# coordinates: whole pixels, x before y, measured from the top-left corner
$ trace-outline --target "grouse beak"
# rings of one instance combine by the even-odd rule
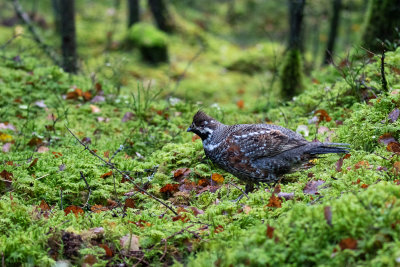
[[[187,130],[187,132],[191,132],[192,130],[192,128],[190,126]]]

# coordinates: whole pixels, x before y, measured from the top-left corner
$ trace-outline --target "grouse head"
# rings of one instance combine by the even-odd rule
[[[203,141],[208,139],[212,134],[221,124],[220,122],[219,122],[202,111],[198,111],[193,118],[193,121],[191,125],[187,130],[187,132],[192,132],[198,135],[202,140]]]

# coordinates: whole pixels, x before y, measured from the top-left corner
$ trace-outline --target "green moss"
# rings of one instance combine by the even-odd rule
[[[280,73],[281,89],[281,95],[283,99],[290,99],[294,96],[299,94],[303,88],[303,81],[301,51],[293,49],[295,50],[290,50],[286,52],[282,65],[282,68]]]
[[[141,22],[133,25],[128,31],[127,36],[127,40],[131,42],[134,45],[141,47],[166,47],[167,45],[168,38],[166,34],[159,30],[154,26],[147,23]]]

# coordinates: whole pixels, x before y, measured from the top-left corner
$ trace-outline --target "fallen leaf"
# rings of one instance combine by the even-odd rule
[[[65,164],[61,164],[59,167],[59,171],[64,171],[66,167],[66,165]]]
[[[40,101],[36,101],[35,104],[37,106],[41,108],[47,108],[46,103],[45,105],[44,100],[38,100]]]
[[[208,179],[200,179],[197,184],[199,186],[204,187],[209,185],[210,183]]]
[[[243,109],[244,107],[244,101],[242,100],[238,100],[236,104],[239,109]]]
[[[243,207],[243,211],[245,214],[249,214],[252,209],[250,206],[246,205]]]
[[[7,122],[3,123],[0,123],[0,130],[4,130],[9,129],[9,130],[16,131],[16,130],[15,126]]]
[[[361,188],[365,189],[369,187],[370,186],[366,184],[362,184],[361,187]]]
[[[224,231],[224,227],[222,225],[218,225],[214,230],[213,232],[215,233],[219,233]]]
[[[100,113],[101,111],[99,107],[95,105],[93,105],[91,104],[90,106],[92,113]]]
[[[56,157],[54,158],[58,158],[62,156],[62,153],[58,152],[54,152],[53,150],[52,154]]]
[[[278,184],[274,187],[273,193],[275,194],[279,194],[281,191],[281,186],[282,185]]]
[[[109,151],[105,151],[104,153],[104,157],[107,158],[109,158]]]
[[[92,97],[92,96],[91,92],[87,91],[86,91],[84,92],[83,92],[82,96],[85,101],[89,101]]]
[[[209,185],[201,189],[197,192],[197,195],[199,195],[203,193],[204,192],[208,191],[212,193],[214,193],[221,187],[217,185],[213,186]]]
[[[4,143],[11,142],[13,139],[11,135],[1,132],[0,133],[0,141]]]
[[[49,205],[43,200],[42,200],[39,206],[39,208],[43,211],[49,211],[50,209]]]
[[[192,142],[195,142],[197,140],[202,139],[197,135],[193,135],[192,140]]]
[[[113,173],[114,172],[110,171],[108,172],[107,172],[103,174],[99,177],[104,178],[110,177]]]
[[[35,158],[28,167],[28,169],[32,168],[33,167],[37,164],[38,160],[38,158]]]
[[[120,239],[120,244],[121,248],[126,249],[131,252],[134,251],[139,251],[139,237],[135,235],[133,235],[127,234]]]
[[[390,133],[386,133],[384,134],[378,138],[378,142],[381,143],[385,145],[387,145],[392,142],[397,142],[393,136]]]
[[[173,216],[172,221],[177,221],[188,222],[189,220],[186,215],[178,215],[174,217]]]
[[[192,210],[194,215],[197,217],[197,215],[202,214],[204,214],[204,211],[195,207],[190,207]]]
[[[84,213],[83,209],[77,206],[73,205],[71,205],[64,209],[65,215],[67,215],[72,212],[75,216],[76,217],[78,217],[79,214],[83,214]]]
[[[33,147],[35,146],[39,146],[43,143],[42,139],[41,139],[37,137],[33,137],[27,144],[27,145]]]
[[[356,240],[352,238],[345,238],[340,241],[339,245],[341,249],[342,250],[346,249],[350,249],[353,250],[357,248],[357,240]]]
[[[388,114],[388,116],[389,122],[394,123],[396,121],[397,121],[398,118],[400,114],[400,112],[398,108],[396,108]]]
[[[320,123],[322,121],[327,121],[327,122],[331,121],[331,117],[328,114],[326,110],[320,109],[318,110],[317,110],[313,113],[316,114],[318,117],[318,123]]]
[[[123,117],[121,121],[124,122],[126,122],[133,119],[134,115],[132,112],[126,112]]]
[[[275,196],[275,194],[272,194],[269,200],[269,203],[266,205],[269,207],[281,208],[281,203],[282,203],[279,197]]]
[[[10,151],[11,145],[13,143],[5,143],[2,147],[2,152],[6,153]]]
[[[166,185],[160,189],[160,193],[164,193],[168,195],[172,195],[175,192],[179,191],[179,184],[168,184]]]
[[[278,198],[279,198],[283,199],[282,198],[286,200],[290,200],[294,199],[294,193],[289,193],[281,192],[277,194]]]
[[[325,206],[324,209],[324,216],[326,221],[329,226],[332,226],[332,214],[331,207],[329,206]]]
[[[400,144],[397,142],[392,142],[387,145],[387,150],[396,154],[400,155]]]
[[[348,154],[344,155],[343,159],[347,159],[351,157],[351,154]]]
[[[396,176],[400,175],[400,161],[398,161],[394,163],[393,166],[393,172],[395,176]]]
[[[317,180],[319,181],[312,181],[308,182],[303,190],[303,193],[306,194],[314,195],[319,194],[318,191],[318,187],[325,183],[325,181],[321,180]]]
[[[95,213],[99,213],[103,211],[107,211],[108,209],[108,208],[98,204],[96,204],[92,206],[91,205],[90,210]]]
[[[354,166],[354,169],[361,169],[359,168],[364,167],[368,168],[370,166],[368,162],[369,161],[363,161],[365,160],[357,162]]]
[[[113,253],[111,249],[105,244],[102,244],[98,245],[98,246],[104,249],[107,257],[112,257],[113,255]]]
[[[275,228],[271,226],[267,225],[266,236],[270,239],[274,238],[273,237],[274,232]]]
[[[100,103],[105,101],[105,97],[100,95],[96,95],[95,98],[94,96],[90,102],[93,103]]]
[[[86,255],[85,255],[84,259],[83,263],[84,261],[84,264],[87,264],[91,266],[95,264],[96,262],[97,264],[97,259],[94,255],[90,254]]]
[[[92,143],[91,140],[92,139],[88,137],[84,137],[81,141],[83,144],[87,145]]]
[[[134,209],[135,207],[135,203],[133,199],[132,198],[128,198],[125,200],[124,209],[129,208],[130,208]]]
[[[336,170],[337,172],[341,172],[342,171],[342,167],[344,158],[342,156],[336,163]]]
[[[45,146],[40,146],[37,150],[38,153],[44,153],[49,151],[49,148]]]
[[[191,172],[192,171],[188,168],[182,168],[175,170],[173,173],[174,179],[179,179],[189,176],[189,175]]]
[[[141,219],[140,220],[136,222],[132,221],[128,221],[128,222],[136,225],[137,226],[141,228],[143,228],[147,226],[148,227],[150,227],[152,224]]]
[[[223,176],[217,173],[213,173],[211,178],[213,178],[211,179],[219,184],[223,183],[224,179]]]
[[[13,175],[14,174],[5,170],[4,170],[0,173],[0,177],[1,177],[6,180],[11,181],[12,181]]]

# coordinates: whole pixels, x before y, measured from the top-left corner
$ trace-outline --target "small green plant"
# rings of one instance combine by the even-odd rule
[[[144,119],[150,108],[152,103],[156,101],[159,95],[163,92],[163,88],[154,91],[151,87],[151,83],[149,82],[150,83],[146,86],[145,87],[143,83],[137,83],[136,93],[132,93],[132,111],[133,109],[135,115],[139,118]]]

